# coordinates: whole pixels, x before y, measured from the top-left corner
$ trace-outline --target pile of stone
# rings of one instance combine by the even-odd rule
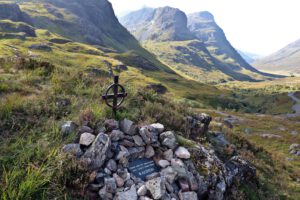
[[[104,129],[96,131],[86,126],[78,128],[71,122],[65,123],[62,127],[63,134],[78,129],[78,137],[75,141],[79,143],[68,144],[63,147],[63,151],[76,157],[81,165],[91,171],[90,179],[89,190],[97,193],[100,199],[129,200],[148,200],[153,199],[176,200],[219,199],[223,199],[225,194],[235,178],[246,180],[250,170],[251,176],[255,176],[255,169],[249,167],[248,163],[242,160],[238,156],[233,158],[224,165],[213,152],[199,144],[199,147],[188,148],[178,145],[174,132],[170,131],[165,131],[163,125],[158,123],[145,126],[138,127],[131,121],[126,119],[119,122],[111,119],[104,122]],[[208,171],[204,174],[200,174],[196,168],[192,159],[197,161],[197,169],[199,163]]]
[[[197,173],[193,174],[185,163],[191,156],[188,150],[184,147],[178,146],[174,132],[168,131],[164,132],[164,126],[161,124],[154,124],[138,128],[130,120],[124,120],[119,123],[113,119],[105,121],[106,133],[99,133],[96,137],[91,129],[85,128],[85,132],[80,135],[79,144],[69,144],[64,146],[63,151],[70,153],[79,158],[82,165],[94,171],[94,177],[91,184],[91,188],[99,190],[99,195],[101,199],[114,199],[123,200],[146,199],[178,199],[189,200],[198,199],[196,192],[199,186],[196,178],[201,176]],[[134,163],[133,168],[130,163]]]

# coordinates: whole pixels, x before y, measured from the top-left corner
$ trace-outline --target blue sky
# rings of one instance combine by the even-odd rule
[[[209,11],[214,15],[217,22],[223,29],[228,39],[232,44],[235,47],[242,50],[262,55],[268,55],[280,49],[290,43],[300,38],[300,0],[109,0],[112,4],[117,15],[119,15],[129,11],[137,10],[145,6],[152,7],[172,6],[180,9],[188,13],[196,12],[205,10]]]

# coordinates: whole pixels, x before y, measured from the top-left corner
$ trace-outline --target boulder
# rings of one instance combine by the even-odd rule
[[[142,185],[138,190],[137,192],[138,196],[145,196],[147,192],[147,187],[144,185]]]
[[[61,127],[61,134],[64,136],[66,136],[70,134],[71,133],[75,132],[78,126],[78,125],[71,121],[68,121],[64,123]]]
[[[130,189],[130,190],[123,192],[118,192],[116,195],[116,200],[137,200],[138,198],[136,190],[135,185],[132,185]]]
[[[152,146],[151,145],[147,145],[146,147],[145,156],[146,158],[150,158],[154,156],[155,154],[155,152]]]
[[[139,131],[139,133],[142,138],[146,144],[150,144],[155,143],[158,141],[158,133],[156,129],[150,126],[143,126]]]
[[[122,131],[127,134],[130,135],[134,135],[136,132],[136,128],[137,128],[131,120],[125,119],[120,122],[120,127],[121,131]]]
[[[111,141],[116,142],[114,141],[118,141],[124,138],[124,133],[122,131],[118,130],[113,130],[109,136],[110,136],[111,140]]]
[[[107,153],[111,145],[111,143],[110,139],[107,134],[101,133],[96,137],[96,138],[92,145],[88,148],[84,154],[81,159],[83,165],[89,168],[90,169],[99,169],[104,163],[105,162]]]
[[[170,131],[166,132],[165,132],[161,134],[160,133],[160,138],[161,144],[171,149],[175,149],[177,145],[176,138],[174,133]]]
[[[183,147],[178,147],[175,152],[175,155],[179,158],[185,159],[189,159],[191,156],[190,152],[185,148]]]
[[[95,135],[94,135],[90,133],[85,133],[81,134],[81,135],[79,143],[82,145],[87,146],[88,146],[93,143],[93,142],[95,139]]]
[[[114,130],[118,130],[119,128],[119,122],[113,119],[109,119],[105,120],[104,124],[106,131],[110,132]]]
[[[161,168],[165,168],[169,166],[170,164],[170,162],[166,160],[160,160],[159,159],[158,164]]]
[[[197,193],[193,192],[180,192],[179,195],[180,200],[198,200]]]
[[[211,122],[212,118],[206,114],[203,113],[195,116],[190,116],[186,118],[186,124],[187,136],[193,139],[195,139],[200,136],[205,136],[208,130],[210,122]]]
[[[70,154],[74,156],[79,157],[83,154],[83,152],[80,147],[80,144],[68,144],[63,147],[63,152],[66,153]]]
[[[146,186],[148,190],[149,190],[151,194],[153,199],[159,199],[164,196],[165,192],[166,192],[165,187],[165,186],[162,179],[159,177],[157,178],[155,178],[146,182]]]
[[[135,135],[132,137],[134,141],[137,146],[143,146],[146,144],[142,141],[144,140],[138,135]]]
[[[163,125],[159,123],[155,123],[150,125],[150,126],[157,130],[157,131],[159,134],[163,132],[164,130],[164,125]]]

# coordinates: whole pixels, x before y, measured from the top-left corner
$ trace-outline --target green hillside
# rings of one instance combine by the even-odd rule
[[[253,63],[253,64],[257,69],[268,72],[273,73],[289,75],[293,74],[295,75],[299,75],[300,73],[300,40],[297,40],[278,51],[270,55],[260,59]]]
[[[142,43],[148,50],[144,49],[134,37],[118,23],[110,3],[105,0],[91,0],[87,1],[77,0],[17,0],[0,2],[0,199],[6,200],[49,199],[89,199],[85,191],[90,174],[61,153],[62,146],[73,141],[76,136],[76,132],[64,137],[60,129],[62,123],[71,120],[81,125],[87,125],[96,130],[102,126],[104,120],[113,117],[111,111],[102,100],[102,94],[112,82],[112,75],[120,75],[120,83],[125,86],[129,96],[115,118],[120,119],[128,118],[142,125],[157,122],[163,123],[167,130],[185,131],[185,116],[201,112],[209,112],[215,119],[212,125],[214,132],[224,112],[230,115],[244,116],[246,121],[229,132],[222,130],[242,155],[254,163],[258,171],[258,182],[256,186],[240,185],[237,196],[241,195],[245,199],[297,199],[299,192],[297,179],[299,175],[299,157],[292,161],[293,166],[283,164],[283,159],[288,147],[293,140],[298,140],[299,136],[290,136],[286,139],[268,143],[259,141],[257,135],[250,136],[251,145],[246,142],[248,138],[240,138],[240,134],[247,128],[247,121],[251,122],[249,126],[257,134],[275,128],[281,119],[270,114],[283,114],[292,112],[293,101],[287,97],[287,93],[298,89],[299,82],[293,79],[286,79],[284,87],[280,84],[282,80],[255,83],[247,82],[238,82],[221,83],[228,80],[241,79],[252,76],[262,77],[250,71],[225,72],[202,42],[196,39],[189,38],[178,41],[153,41]],[[287,177],[283,180],[287,187],[281,188],[278,181],[268,181],[277,174]],[[298,118],[288,120],[285,124],[290,132],[298,128],[294,123]],[[267,123],[259,124],[261,120],[256,114],[246,114],[244,112],[269,114],[263,118],[265,122],[272,122],[270,127]],[[201,141],[204,145],[209,145],[204,137]],[[212,82],[220,85],[211,85],[200,82]],[[295,86],[291,87],[290,81],[295,81]],[[283,136],[289,132],[279,133]],[[159,61],[154,54],[164,62]],[[271,132],[277,134],[276,130]]]
[[[207,12],[197,13],[186,16],[183,12],[178,9],[168,7],[158,8],[159,9],[146,8],[130,13],[125,16],[120,18],[120,22],[143,44],[145,48],[152,52],[163,62],[184,76],[197,81],[209,83],[217,83],[235,80],[244,81],[262,81],[275,76],[260,72],[249,65],[238,53],[227,40],[224,33],[220,27],[216,24],[212,15],[208,13],[210,18],[205,18]]]

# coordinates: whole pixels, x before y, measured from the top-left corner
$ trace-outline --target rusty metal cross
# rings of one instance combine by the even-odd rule
[[[127,94],[124,87],[123,86],[119,84],[119,76],[114,76],[114,83],[109,86],[106,91],[104,95],[102,97],[104,101],[105,99],[106,104],[113,109],[113,112],[116,117],[116,112],[119,107],[120,107],[124,100],[127,95]],[[112,103],[108,101],[111,99],[113,100]],[[109,92],[112,90],[113,90],[113,93]],[[119,87],[120,89],[120,94],[119,91]]]

